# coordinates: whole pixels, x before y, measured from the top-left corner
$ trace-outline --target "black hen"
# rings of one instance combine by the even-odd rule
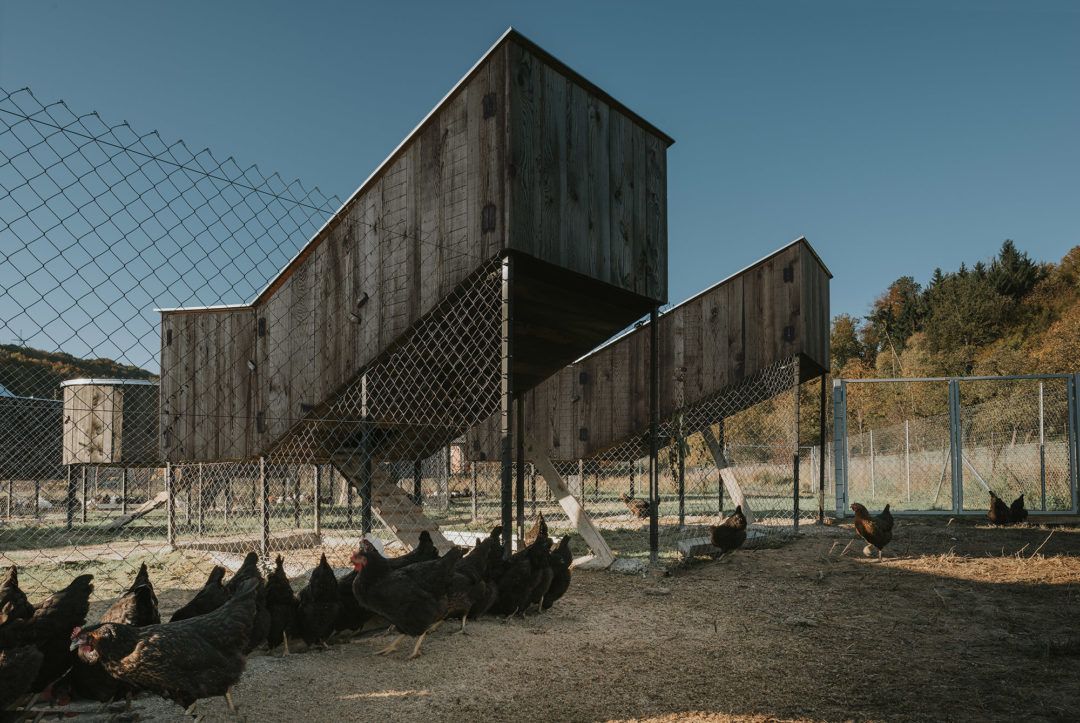
[[[338,580],[323,553],[318,566],[311,573],[308,584],[299,594],[299,605],[298,622],[301,636],[308,646],[319,644],[325,645],[328,638],[334,633],[341,607],[338,590]]]
[[[1017,499],[1012,502],[1009,509],[1009,518],[1012,523],[1025,523],[1028,517],[1028,512],[1025,507],[1024,494],[1021,494]]]
[[[284,642],[284,654],[289,654],[288,632],[295,626],[297,611],[297,600],[283,566],[283,556],[277,555],[275,570],[268,576],[265,586],[266,607],[269,613],[270,623],[267,635],[268,650],[272,650]]]
[[[361,630],[373,614],[361,606],[353,593],[353,585],[357,574],[355,570],[351,570],[344,576],[336,581],[339,604],[338,614],[334,626],[334,632]]]
[[[523,614],[532,602],[538,602],[545,592],[551,581],[551,568],[548,560],[551,542],[550,538],[540,538],[537,542],[514,553],[509,559],[498,564],[496,577],[498,590],[498,598],[491,610],[496,613],[508,615]]]
[[[70,646],[85,663],[102,666],[110,675],[134,688],[155,693],[189,708],[200,698],[225,695],[230,710],[235,710],[231,697],[231,688],[240,678],[246,663],[244,649],[252,636],[252,623],[261,581],[248,579],[227,603],[216,610],[187,620],[141,628],[115,623],[99,624],[75,631]]]
[[[391,569],[396,570],[420,562],[434,560],[439,558],[439,553],[428,531],[424,530],[419,533],[418,543],[410,552],[400,556],[392,558],[385,558]]]
[[[486,613],[497,598],[497,586],[487,579],[492,547],[496,547],[500,544],[498,538],[488,537],[481,541],[460,560],[455,567],[448,598],[448,617],[461,619],[463,633],[470,614],[474,619]]]
[[[553,575],[550,585],[542,603],[542,609],[548,609],[560,598],[565,594],[569,587],[571,579],[571,572],[570,567],[573,561],[573,557],[568,536],[564,536],[550,554],[550,563]]]
[[[1008,506],[992,491],[989,492],[991,500],[990,508],[986,514],[992,525],[1008,525],[1010,522],[1010,511]]]
[[[0,610],[10,604],[11,608],[7,615],[10,619],[28,619],[33,615],[34,609],[27,597],[18,585],[17,567],[13,564],[9,569],[8,577],[0,587]]]
[[[100,618],[100,623],[117,623],[138,627],[160,624],[161,620],[158,611],[158,601],[148,576],[147,565],[143,564],[129,589]],[[75,653],[71,653],[72,660],[71,669],[57,687],[78,697],[105,702],[122,697],[129,692],[130,688],[113,677],[100,666],[86,664]]]
[[[208,613],[223,605],[229,598],[228,594],[222,584],[226,571],[223,566],[215,566],[203,587],[188,603],[173,613],[170,622],[176,622]]]
[[[455,566],[462,556],[462,551],[456,547],[439,559],[417,563],[395,571],[368,540],[363,540],[359,552],[354,553],[351,560],[357,573],[354,583],[354,594],[361,605],[391,622],[401,634],[378,654],[389,654],[395,650],[406,635],[418,637],[410,659],[420,656],[421,646],[426,634],[445,618],[449,609],[448,596]]]
[[[241,566],[229,581],[223,586],[231,598],[247,580],[254,580],[256,584],[255,614],[251,632],[251,638],[244,652],[249,653],[268,639],[271,622],[270,614],[266,604],[266,590],[263,576],[258,566],[258,555],[254,552],[250,552],[246,556]]]
[[[731,516],[727,517],[721,524],[710,527],[712,546],[719,548],[723,554],[736,550],[743,545],[746,539],[747,521],[739,504]]]
[[[40,692],[66,672],[70,666],[68,646],[71,630],[85,623],[89,607],[89,597],[93,589],[91,574],[78,576],[64,589],[56,593],[37,606],[31,618],[9,620],[0,626],[0,650],[8,650],[23,646],[33,646],[42,654],[42,662],[31,686],[31,692]]]
[[[140,627],[148,625],[159,624],[161,620],[158,608],[158,600],[148,576],[147,568],[144,562],[140,568],[131,586],[101,617],[102,623],[115,622]]]
[[[0,650],[0,710],[6,708],[14,703],[22,696],[29,693],[42,664],[44,656],[37,648],[31,645],[26,645],[5,650]]]

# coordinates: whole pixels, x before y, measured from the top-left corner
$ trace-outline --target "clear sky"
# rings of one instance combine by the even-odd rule
[[[40,100],[65,99],[71,107],[118,120],[269,169],[345,198],[510,24],[677,139],[669,154],[671,300],[676,302],[802,234],[810,238],[834,273],[833,311],[861,314],[890,280],[907,273],[924,282],[931,270],[990,256],[1007,237],[1042,260],[1055,260],[1080,239],[1080,4],[1061,2],[718,2],[714,3],[562,2],[54,2],[1,0],[0,5],[0,86],[31,87]]]

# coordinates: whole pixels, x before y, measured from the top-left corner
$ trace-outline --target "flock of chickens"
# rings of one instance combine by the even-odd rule
[[[324,554],[301,592],[295,595],[279,555],[273,572],[264,579],[253,551],[227,582],[225,567],[215,566],[201,590],[163,624],[145,563],[141,566],[130,588],[103,614],[99,623],[85,627],[93,576],[82,575],[35,607],[18,586],[17,570],[13,565],[0,589],[0,711],[29,694],[39,694],[62,703],[75,697],[107,702],[145,691],[173,700],[192,713],[197,699],[223,695],[231,712],[236,710],[230,691],[243,672],[248,654],[264,644],[269,651],[282,646],[288,655],[290,637],[302,639],[307,646],[327,646],[334,634],[360,630],[375,617],[385,618],[400,635],[376,654],[385,655],[396,651],[406,636],[417,638],[409,658],[419,657],[424,639],[447,619],[460,619],[462,633],[468,620],[488,614],[523,616],[528,609],[547,610],[569,589],[572,557],[567,536],[554,546],[542,514],[526,535],[524,547],[504,560],[499,526],[468,551],[455,547],[441,557],[428,532],[422,532],[417,547],[403,556],[387,559],[376,544],[364,538],[351,557],[352,571],[338,579]],[[856,531],[881,558],[894,533],[890,505],[873,517],[862,504],[852,503]],[[746,540],[747,521],[740,507],[711,531],[711,543],[724,554],[740,548]],[[1023,494],[1009,506],[992,492],[988,519],[998,526],[1027,520]]]
[[[381,616],[400,634],[378,654],[391,654],[406,636],[417,637],[410,659],[420,655],[423,639],[448,619],[460,619],[462,632],[467,621],[488,614],[523,616],[533,605],[540,611],[549,609],[570,587],[572,556],[567,536],[554,545],[542,516],[526,534],[526,545],[504,560],[499,526],[467,552],[455,547],[441,557],[428,532],[421,532],[419,544],[406,556],[385,558],[376,544],[365,539],[351,558],[353,570],[339,580],[323,555],[300,594],[294,593],[279,555],[273,572],[264,578],[253,551],[227,582],[224,567],[215,567],[201,590],[163,624],[145,563],[128,589],[94,625],[86,625],[93,576],[79,575],[67,587],[34,606],[19,587],[17,570],[13,565],[0,588],[0,711],[33,694],[63,704],[74,698],[111,702],[145,691],[174,701],[193,714],[197,699],[223,696],[231,712],[236,710],[230,691],[243,672],[248,654],[259,647],[289,649],[290,639],[325,648],[336,633],[361,630],[368,621]]]

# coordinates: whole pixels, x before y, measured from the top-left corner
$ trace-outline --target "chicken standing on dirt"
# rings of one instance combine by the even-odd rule
[[[75,652],[71,652],[71,668],[57,685],[58,693],[80,698],[105,702],[123,697],[130,692],[130,688],[112,676],[100,666],[87,664]],[[135,627],[160,624],[161,620],[158,611],[158,602],[148,575],[147,567],[143,563],[130,588],[100,618],[99,623],[118,623]]]
[[[710,528],[712,545],[720,549],[722,555],[740,548],[744,544],[747,537],[747,521],[740,504],[731,515],[717,525]]]
[[[255,613],[251,633],[251,638],[244,652],[249,653],[261,644],[267,640],[271,624],[270,613],[266,606],[266,591],[264,579],[258,567],[258,555],[254,552],[250,552],[246,556],[241,566],[234,575],[225,585],[225,590],[231,598],[247,580],[256,580]]]
[[[158,608],[158,600],[148,576],[148,571],[144,562],[129,589],[101,616],[100,623],[115,622],[139,627],[155,624],[160,624],[161,620]]]
[[[44,658],[43,654],[35,647],[31,645],[26,645],[0,651],[0,710],[6,708],[28,693],[39,671]],[[0,611],[0,625],[6,613]]]
[[[632,497],[624,493],[620,497],[625,506],[637,517],[641,519],[645,519],[649,517],[650,511],[650,505],[648,501],[638,498]]]
[[[870,546],[877,549],[880,562],[883,556],[883,548],[892,540],[893,520],[889,503],[877,517],[872,517],[864,506],[859,503],[852,503],[851,508],[855,514],[855,529],[859,536],[868,543],[867,551]]]
[[[211,612],[225,603],[230,598],[222,583],[226,572],[225,568],[221,566],[215,566],[208,577],[207,581],[199,592],[185,605],[172,614],[169,622],[175,622],[191,618]]]
[[[991,490],[989,493],[991,499],[990,508],[986,514],[992,525],[1006,525],[1010,524],[1010,511],[1008,506]]]
[[[496,613],[511,616],[518,614],[524,615],[525,611],[533,602],[542,599],[552,579],[550,563],[548,559],[551,543],[550,538],[540,538],[535,543],[516,552],[506,561],[500,560],[494,573],[498,588],[498,598],[491,610]]]
[[[498,537],[488,537],[478,542],[456,565],[448,597],[448,617],[461,619],[461,632],[464,633],[467,620],[471,614],[474,619],[486,613],[496,599],[497,590],[495,584],[488,581],[488,567],[492,558],[491,549],[499,546]]]
[[[275,569],[268,577],[265,585],[266,591],[266,606],[269,613],[270,623],[267,635],[268,650],[272,650],[284,642],[284,654],[289,655],[288,633],[295,626],[297,614],[298,602],[284,569],[282,556],[277,555]]]
[[[318,565],[311,573],[308,584],[300,592],[299,599],[298,624],[301,636],[309,647],[320,643],[325,648],[327,639],[333,634],[341,607],[338,591],[338,581],[324,553]]]
[[[1017,499],[1012,502],[1009,509],[1009,518],[1011,523],[1017,524],[1026,522],[1028,516],[1028,512],[1025,507],[1024,494],[1021,494]]]
[[[0,627],[0,650],[12,650],[19,647],[32,646],[42,654],[42,662],[29,691],[36,693],[42,691],[67,671],[70,666],[68,643],[72,629],[85,624],[89,606],[89,597],[93,590],[92,574],[77,576],[67,587],[51,596],[35,607],[33,615],[28,619],[6,619]],[[9,610],[13,607],[9,605],[5,608]]]
[[[13,565],[9,568],[8,577],[0,587],[0,610],[10,603],[11,607],[8,619],[29,619],[33,614],[34,608],[18,584],[17,566]]]
[[[256,614],[256,599],[262,582],[249,578],[225,605],[212,612],[183,621],[138,628],[117,623],[100,624],[77,630],[72,634],[70,646],[86,664],[100,665],[112,676],[136,689],[149,691],[176,702],[189,711],[199,698],[224,696],[231,712],[236,710],[231,698],[231,688],[239,680],[246,663],[245,649],[252,634],[252,624]]]
[[[552,571],[552,579],[546,595],[544,597],[541,608],[543,610],[549,609],[555,602],[565,594],[569,587],[571,580],[571,572],[570,568],[573,560],[569,536],[563,536],[556,547],[551,552],[549,558]]]
[[[354,583],[354,594],[360,605],[385,618],[395,626],[400,634],[391,644],[378,652],[381,656],[395,651],[405,636],[418,637],[410,659],[420,656],[423,639],[444,620],[448,611],[448,595],[455,566],[462,556],[462,551],[456,547],[439,559],[417,563],[395,571],[368,540],[363,540],[359,552],[353,554],[351,561],[357,573]]]

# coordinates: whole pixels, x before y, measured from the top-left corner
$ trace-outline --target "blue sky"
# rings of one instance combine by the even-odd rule
[[[239,2],[4,2],[0,6],[0,87],[30,86],[40,100],[65,99],[73,108],[90,111],[249,162],[345,198],[506,28],[513,25],[675,138],[669,157],[670,298],[676,302],[801,234],[810,238],[834,273],[833,311],[861,314],[889,281],[905,273],[925,281],[932,269],[989,257],[1006,237],[1042,260],[1055,260],[1080,240],[1080,4],[1045,2],[734,2],[693,4],[618,2],[331,3]]]

